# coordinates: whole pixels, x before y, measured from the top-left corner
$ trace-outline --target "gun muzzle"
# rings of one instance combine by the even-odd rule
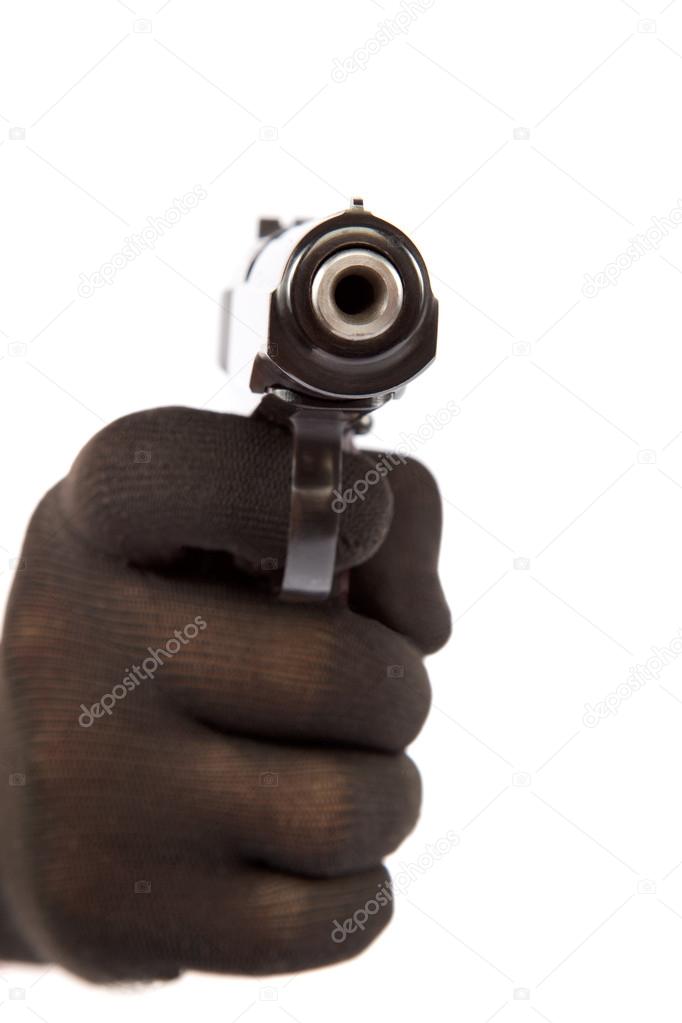
[[[326,259],[316,272],[311,284],[311,303],[320,323],[340,340],[351,342],[375,340],[396,322],[402,308],[404,294],[401,278],[395,265],[383,255],[369,248],[351,248],[340,250]]]
[[[327,401],[354,400],[372,397],[386,401],[428,365],[436,355],[437,307],[423,259],[410,239],[394,226],[370,214],[357,199],[347,211],[312,225],[300,225],[273,238],[273,253],[281,263],[274,271],[269,301],[266,351],[256,359],[251,387],[261,394],[282,387]],[[269,259],[267,243],[251,269],[258,276]],[[283,251],[291,234],[295,238],[281,267]]]
[[[294,440],[289,541],[280,594],[289,600],[323,600],[332,592],[340,515],[333,510],[333,494],[341,485],[342,450],[352,447],[353,434],[366,429],[369,415],[393,397],[399,397],[406,384],[426,368],[435,357],[438,312],[423,259],[413,242],[399,229],[369,213],[357,198],[344,212],[312,224],[300,223],[284,231],[277,222],[267,221],[269,236],[250,266],[245,287],[255,299],[267,346],[255,357],[250,389],[263,395],[258,413],[290,426]]]

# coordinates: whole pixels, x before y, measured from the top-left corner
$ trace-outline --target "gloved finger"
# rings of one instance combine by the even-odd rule
[[[296,741],[333,742],[391,752],[401,750],[417,736],[430,706],[430,686],[420,655],[409,641],[382,624],[338,606],[291,606],[242,586],[226,595],[224,587],[174,589],[172,604],[168,604],[167,581],[143,576],[132,594],[128,581],[124,599],[151,608],[146,617],[147,638],[153,637],[163,666],[156,677],[155,686],[186,713],[231,734]],[[197,638],[171,658],[165,657],[161,643],[183,622],[193,622],[198,608],[206,625]]]
[[[313,880],[285,875],[266,870],[253,870],[246,876],[247,905],[256,906],[258,917],[252,916],[250,927],[244,926],[245,941],[240,954],[248,972],[265,973],[288,972],[335,963],[350,958],[365,949],[389,923],[393,910],[392,893],[389,876],[384,867],[377,866],[367,870],[338,878]],[[248,963],[256,964],[254,969],[248,970]]]
[[[240,973],[286,973],[340,962],[351,958],[370,944],[390,921],[393,914],[393,895],[389,875],[381,865],[369,870],[339,878],[315,880],[289,876],[264,869],[249,869],[243,880],[246,904],[240,943]]]
[[[421,796],[421,784],[417,768],[407,756],[276,744],[218,736],[205,730],[197,732],[193,745],[188,747],[190,768],[184,770],[182,795],[176,794],[175,799],[184,798],[198,828],[217,839],[223,827],[226,843],[236,841],[236,849],[248,860],[305,876],[328,877],[369,869],[400,844],[417,822]]]
[[[446,643],[451,627],[451,620],[438,575],[438,563],[442,526],[442,507],[437,485],[428,470],[419,462],[408,458],[402,465],[399,461],[392,469],[388,478],[394,498],[393,516],[386,540],[371,558],[351,572],[349,602],[353,609],[380,621],[392,629],[412,639],[424,653],[432,653]],[[382,457],[374,453],[374,461]]]
[[[96,435],[80,453],[61,489],[63,510],[70,523],[90,546],[132,562],[147,563],[167,558],[185,547],[227,551],[256,566],[284,563],[288,528],[292,444],[289,431],[257,417],[249,418],[173,406],[137,413],[119,419]],[[391,490],[382,484],[342,518],[336,565],[340,570],[361,563],[377,549],[386,535],[392,510]],[[360,454],[349,454],[345,461],[345,478],[350,481],[367,472],[367,462]]]
[[[241,580],[198,579],[135,570],[112,558],[79,557],[78,542],[65,530],[56,545],[53,538],[58,493],[52,490],[35,512],[22,554],[27,568],[18,574],[15,596],[42,608],[44,622],[37,640],[31,635],[26,643],[34,659],[43,643],[50,651],[61,650],[65,644],[83,644],[75,666],[83,675],[79,702],[99,714],[103,690],[130,691],[130,697],[117,708],[117,714],[133,714],[141,701],[163,700],[179,719],[196,718],[224,732],[289,741],[330,742],[390,752],[402,750],[416,736],[429,710],[430,688],[422,660],[412,643],[380,623],[359,615],[339,604],[289,605]],[[15,623],[13,636],[22,634]]]
[[[97,901],[100,924],[92,942],[79,940],[76,971],[94,981],[170,978],[185,970],[262,975],[293,972],[339,962],[358,954],[371,943],[392,918],[392,893],[387,870],[379,866],[358,874],[332,879],[309,879],[278,872],[262,866],[196,867],[178,878],[178,865],[166,862],[135,864],[98,887],[91,897]],[[129,881],[143,869],[147,894],[139,894]],[[103,958],[101,949],[111,949],[111,954]]]

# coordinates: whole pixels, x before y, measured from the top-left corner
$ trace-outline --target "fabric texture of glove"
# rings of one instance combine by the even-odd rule
[[[279,602],[270,583],[286,553],[291,445],[288,431],[263,421],[178,407],[129,415],[103,430],[83,449],[68,477],[47,494],[33,515],[9,603],[0,653],[0,760],[9,783],[0,784],[0,958],[54,962],[88,979],[100,982],[172,978],[185,969],[262,974],[297,970],[342,960],[364,949],[388,922],[393,904],[383,860],[415,825],[420,801],[420,777],[404,750],[417,734],[429,708],[429,687],[422,657],[446,642],[450,621],[436,573],[441,515],[437,490],[426,469],[411,460],[397,467],[341,513],[337,566],[350,571],[349,598],[314,606]],[[354,453],[344,457],[344,488],[352,488],[376,462],[378,455]],[[344,926],[361,912],[364,926]]]

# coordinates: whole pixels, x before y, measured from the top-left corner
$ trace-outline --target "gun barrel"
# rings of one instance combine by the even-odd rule
[[[293,440],[289,533],[286,559],[279,592],[284,600],[325,600],[333,592],[340,519],[333,497],[342,485],[343,451],[352,450],[354,433],[364,432],[370,416],[431,364],[436,352],[438,309],[424,261],[413,242],[398,228],[366,211],[361,200],[355,199],[347,210],[313,223],[299,222],[286,229],[271,221],[263,226],[267,240],[251,263],[242,294],[244,301],[232,314],[233,326],[246,326],[252,337],[261,335],[267,344],[254,358],[250,387],[263,396],[257,414],[290,427]]]
[[[403,307],[404,295],[402,280],[394,263],[380,253],[368,248],[355,247],[339,251],[324,261],[313,278],[311,292],[313,310],[319,321],[339,339],[350,342],[371,340],[381,335],[395,323]]]

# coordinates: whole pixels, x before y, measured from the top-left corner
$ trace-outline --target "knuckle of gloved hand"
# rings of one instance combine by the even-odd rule
[[[136,417],[127,416],[108,425],[100,431],[85,445],[76,458],[67,477],[61,482],[60,503],[65,516],[79,534],[97,541],[104,549],[111,548],[115,553],[118,546],[116,540],[117,528],[124,525],[113,518],[115,508],[122,506],[117,497],[125,487],[131,467],[141,462],[143,455],[148,459],[152,443],[141,434],[139,441],[133,442],[131,436],[131,421]]]
[[[418,815],[421,795],[421,786],[417,770],[407,757],[349,751],[335,756],[332,761],[310,757],[303,786],[288,800],[274,799],[267,817],[267,843],[277,850],[277,862],[286,869],[318,877],[331,877],[370,868],[396,847],[413,827]]]
[[[391,477],[391,485],[395,485],[395,489],[408,489],[419,494],[422,500],[428,503],[434,512],[439,512],[441,507],[441,500],[440,491],[435,478],[429,469],[420,460],[410,457],[406,457],[400,471]]]
[[[57,549],[71,543],[72,535],[62,507],[61,498],[63,487],[63,480],[45,493],[36,506],[29,520],[21,556],[17,567],[21,569],[30,568],[35,569]],[[21,576],[18,572],[15,579],[20,580]]]
[[[414,740],[423,726],[431,705],[431,687],[422,658],[412,644],[379,623],[349,611],[330,633],[329,642],[331,672],[338,680],[346,705],[350,721],[363,714],[366,723],[367,713],[372,715],[371,733],[377,748],[385,752],[400,752]]]
[[[357,869],[371,866],[396,848],[413,827],[418,817],[421,800],[421,782],[418,769],[406,755],[369,754],[361,762],[363,766],[360,772],[348,776],[345,782],[345,799],[337,819],[337,828],[329,830],[330,840],[328,847],[330,865],[352,866]]]

